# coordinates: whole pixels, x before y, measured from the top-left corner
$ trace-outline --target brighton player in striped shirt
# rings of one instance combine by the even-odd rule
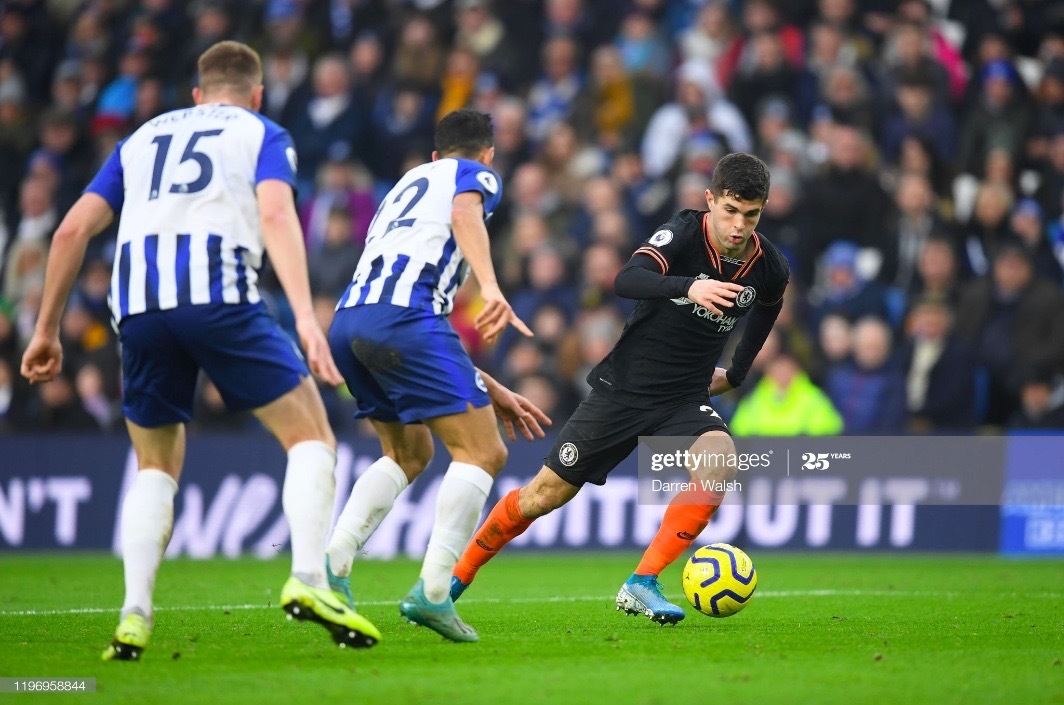
[[[226,40],[211,47],[199,59],[199,86],[193,90],[195,107],[173,111],[152,119],[119,145],[54,233],[37,327],[23,358],[21,373],[33,383],[54,379],[63,366],[58,323],[89,241],[119,215],[120,221],[110,300],[119,335],[123,370],[123,409],[140,468],[122,504],[120,526],[126,590],[119,625],[103,659],[137,660],[149,641],[153,618],[152,595],[156,574],[172,530],[174,501],[185,453],[185,423],[190,421],[197,378],[202,369],[218,387],[229,410],[252,410],[288,452],[282,503],[291,530],[292,574],[282,589],[281,604],[290,617],[321,622],[340,646],[371,647],[381,636],[376,628],[328,590],[324,557],[325,541],[334,500],[335,441],[310,371],[329,385],[342,381],[312,309],[303,241],[294,205],[295,154],[288,132],[257,113],[262,101],[262,67],[258,54],[243,44]],[[306,359],[264,308],[255,282],[264,251],[268,253],[294,312]]]
[[[384,199],[369,229],[365,248],[350,285],[339,302],[329,336],[336,362],[358,404],[358,417],[369,418],[381,440],[383,455],[359,478],[333,532],[328,550],[331,585],[353,604],[349,576],[353,559],[389,511],[400,492],[423,471],[433,454],[432,432],[441,439],[453,458],[438,490],[435,520],[418,582],[400,603],[401,613],[410,621],[427,626],[453,641],[477,641],[477,633],[458,617],[449,595],[452,569],[473,532],[495,477],[508,455],[492,413],[501,417],[512,440],[515,425],[527,439],[543,435],[541,425],[550,423],[541,410],[476,369],[446,318],[453,308],[454,294],[470,272],[476,277],[485,306],[475,323],[484,340],[491,342],[510,324],[526,335],[532,334],[513,312],[496,283],[485,222],[500,201],[502,185],[490,166],[494,153],[491,119],[478,111],[462,109],[446,115],[436,127],[434,160],[408,171]]]

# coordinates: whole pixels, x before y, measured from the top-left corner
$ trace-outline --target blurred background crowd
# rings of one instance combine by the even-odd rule
[[[583,376],[612,347],[635,303],[613,295],[612,280],[635,248],[678,208],[703,208],[716,159],[730,151],[755,152],[772,166],[772,190],[758,230],[785,251],[793,270],[784,312],[742,390],[717,400],[736,434],[959,433],[1016,428],[1064,428],[1064,6],[1038,0],[196,0],[3,0],[0,11],[0,432],[121,431],[120,370],[106,303],[115,232],[96,237],[61,325],[66,357],[63,377],[32,389],[18,375],[18,360],[36,319],[50,238],[61,217],[118,141],[163,111],[188,105],[198,54],[221,38],[245,40],[263,54],[266,114],[290,130],[300,158],[299,199],[317,311],[325,327],[352,273],[378,201],[405,170],[430,158],[434,121],[451,110],[469,105],[492,114],[504,200],[489,224],[498,271],[512,305],[537,335],[528,340],[510,332],[491,348],[482,346],[471,324],[479,308],[475,288],[463,288],[451,319],[477,363],[563,422],[588,390]],[[202,380],[195,426],[210,430],[248,427],[251,418],[226,413],[216,388]],[[343,433],[364,430],[350,418],[353,401],[341,391],[325,390],[332,422]],[[264,298],[282,322],[292,323],[281,291],[266,271]]]

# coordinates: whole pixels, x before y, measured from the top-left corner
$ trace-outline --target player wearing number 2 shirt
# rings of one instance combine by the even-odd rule
[[[384,198],[369,228],[366,245],[350,285],[341,298],[328,336],[338,365],[359,406],[357,416],[370,419],[381,440],[383,454],[358,480],[339,519],[328,549],[331,585],[353,604],[350,583],[351,562],[390,509],[399,493],[425,468],[434,448],[429,430],[441,438],[453,458],[438,491],[436,515],[419,580],[400,603],[401,613],[410,621],[428,627],[453,641],[477,641],[477,633],[458,618],[449,594],[452,568],[474,529],[493,482],[507,456],[490,404],[508,425],[516,420],[527,438],[543,434],[538,424],[547,420],[537,408],[476,370],[447,319],[455,293],[470,272],[476,277],[485,306],[475,325],[489,343],[510,323],[527,335],[532,334],[514,314],[498,287],[491,259],[485,221],[500,202],[502,184],[490,167],[494,153],[490,117],[473,110],[459,110],[445,116],[436,128],[434,160],[410,170]]]
[[[148,644],[153,624],[152,589],[173,526],[174,500],[185,454],[184,424],[191,419],[197,377],[202,369],[214,382],[230,410],[252,409],[289,455],[282,500],[291,533],[292,573],[282,590],[280,604],[290,617],[320,622],[340,645],[370,647],[381,637],[377,629],[329,591],[323,554],[334,494],[335,441],[309,370],[328,384],[342,381],[311,305],[305,254],[293,199],[296,159],[288,133],[257,113],[262,101],[262,66],[258,55],[246,45],[228,41],[211,46],[199,59],[199,86],[193,90],[194,107],[169,112],[147,122],[117,147],[54,234],[37,328],[23,359],[22,374],[32,382],[47,382],[60,372],[63,358],[58,336],[59,318],[90,239],[120,217],[109,304],[119,333],[123,373],[123,409],[140,468],[122,503],[120,530],[126,592],[118,627],[103,659],[138,660]],[[257,272],[267,251],[293,311],[307,360],[265,309],[257,290]]]
[[[735,449],[724,422],[710,404],[710,396],[740,386],[778,316],[789,275],[786,260],[772,244],[754,231],[769,192],[768,166],[752,155],[737,153],[722,158],[716,166],[705,211],[683,210],[654,232],[635,253],[615,281],[616,294],[639,301],[615,347],[587,376],[592,390],[560,432],[539,474],[526,486],[507,495],[493,509],[456,566],[451,595],[456,600],[470,584],[479,569],[536,519],[571,500],[585,483],[604,484],[609,472],[636,449],[639,436],[693,436],[696,450],[734,458]],[[658,532],[632,576],[622,586],[616,598],[617,609],[646,616],[664,625],[684,619],[684,610],[663,598],[656,576],[685,551],[707,525],[736,469],[729,465],[695,475],[697,489],[679,493],[672,499]],[[739,318],[749,319],[729,369],[716,367],[726,341]]]

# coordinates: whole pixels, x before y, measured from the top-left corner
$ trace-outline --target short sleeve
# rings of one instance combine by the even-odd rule
[[[502,191],[501,180],[495,172],[482,164],[471,160],[459,159],[456,177],[455,195],[460,193],[474,191],[480,193],[483,199],[485,219],[489,218],[501,201]]]
[[[121,159],[121,150],[126,141],[122,140],[117,145],[85,190],[85,193],[94,193],[102,197],[116,214],[121,211],[124,200],[124,184],[123,169]]]
[[[255,184],[271,179],[277,179],[295,187],[297,160],[294,144],[288,132],[271,121],[263,120],[265,131],[255,173]]]

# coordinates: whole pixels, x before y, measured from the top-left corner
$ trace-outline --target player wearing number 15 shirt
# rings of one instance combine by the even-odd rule
[[[281,443],[288,455],[282,502],[291,533],[292,573],[282,589],[280,604],[290,617],[320,622],[340,645],[371,647],[381,636],[377,629],[328,590],[324,555],[326,523],[334,498],[335,441],[310,371],[328,384],[342,382],[311,305],[305,253],[294,203],[295,153],[286,131],[257,113],[262,101],[262,65],[258,54],[244,44],[225,40],[209,48],[198,60],[199,85],[193,91],[194,107],[169,112],[151,120],[119,144],[56,231],[52,242],[38,322],[22,363],[22,374],[32,382],[47,382],[61,372],[62,354],[58,333],[60,316],[90,238],[120,217],[110,296],[112,314],[118,330],[123,370],[123,409],[140,468],[122,503],[120,529],[126,592],[119,625],[103,659],[137,660],[148,645],[154,618],[152,589],[173,524],[174,502],[185,454],[184,424],[191,419],[196,382],[201,369],[212,379],[230,410],[251,410]],[[257,272],[267,251],[289,301],[306,357],[266,311],[257,288]]]

